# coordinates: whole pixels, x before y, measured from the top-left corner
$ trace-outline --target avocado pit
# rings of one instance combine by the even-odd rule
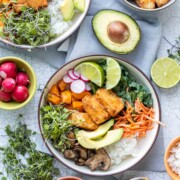
[[[116,43],[120,43],[120,44],[125,42],[129,39],[130,35],[130,32],[128,26],[124,23],[120,21],[114,21],[110,23],[109,24],[107,28],[107,33],[110,40]]]

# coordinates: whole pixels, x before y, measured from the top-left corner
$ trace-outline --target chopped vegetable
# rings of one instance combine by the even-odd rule
[[[61,94],[62,102],[66,104],[71,104],[72,99],[72,95],[70,90],[64,90],[66,91],[62,91]]]
[[[7,176],[8,177],[4,179],[21,180],[19,179],[28,180],[28,179],[35,180],[40,180],[44,179],[52,180],[54,175],[58,175],[59,174],[59,170],[58,169],[54,167],[54,160],[51,156],[41,152],[37,151],[35,143],[31,142],[30,137],[31,135],[36,134],[30,131],[32,130],[28,130],[25,124],[19,124],[19,125],[15,130],[11,130],[10,126],[6,126],[6,132],[9,137],[8,146],[6,147],[0,148],[0,151],[2,151],[2,162],[4,165]]]
[[[85,111],[84,110],[83,107],[83,103],[80,101],[75,101],[72,103],[73,109],[80,111],[81,112]]]
[[[51,88],[49,92],[49,93],[53,94],[57,96],[60,96],[60,93],[58,88],[56,84],[54,84]]]
[[[62,78],[61,80],[58,81],[57,85],[60,91],[64,91],[66,89],[67,85],[68,84],[64,82]]]
[[[61,98],[53,94],[49,93],[48,92],[47,100],[48,102],[54,105],[59,105],[61,102]]]
[[[113,127],[115,128],[113,129],[123,128],[124,130],[123,138],[124,137],[130,137],[135,136],[142,137],[146,135],[147,131],[153,129],[153,122],[155,122],[164,126],[164,124],[154,119],[154,112],[153,108],[150,108],[141,103],[139,99],[138,98],[135,102],[135,107],[132,107],[130,103],[126,101],[126,110],[123,110],[121,115],[119,115],[116,119],[115,117],[116,122]]]
[[[90,95],[91,95],[91,93],[87,91],[83,91],[82,93],[76,93],[72,92],[72,96],[76,99],[78,100],[82,100],[85,96]]]
[[[71,79],[76,80],[80,78],[74,75],[74,69],[73,71],[72,69],[68,71],[68,74]]]
[[[83,93],[81,92],[85,91],[85,82],[81,80],[76,80],[74,81],[70,84],[70,88],[72,92],[77,93]]]
[[[70,111],[62,106],[57,106],[47,105],[42,107],[41,108],[41,113],[43,130],[44,136],[52,142],[53,146],[62,152],[66,149],[70,147],[70,142],[66,136],[71,130],[72,132],[72,124],[70,120],[68,118],[70,114]]]
[[[70,78],[70,76],[66,74],[65,76],[64,74],[63,81],[66,83],[70,83],[74,81],[72,80],[74,79]]]

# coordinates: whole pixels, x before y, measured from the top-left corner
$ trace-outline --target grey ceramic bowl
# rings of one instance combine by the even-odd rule
[[[78,28],[80,26],[84,19],[85,18],[90,6],[91,0],[85,0],[86,4],[85,2],[85,11],[82,13],[75,13],[77,14],[73,17],[72,24],[68,30],[59,36],[55,39],[50,42],[36,47],[37,48],[45,48],[56,44],[62,42],[72,35]],[[32,49],[35,47],[28,45],[19,45],[2,38],[0,38],[0,41],[8,45],[19,48],[28,49]]]
[[[132,1],[134,0],[123,0],[125,3],[126,4],[130,7],[136,10],[146,12],[154,12],[162,10],[172,5],[176,0],[171,0],[165,5],[159,8],[151,9],[145,9],[141,8],[134,2]]]
[[[68,69],[72,69],[73,68],[80,63],[87,61],[97,62],[100,59],[105,59],[111,56],[99,55],[95,55],[93,56],[88,56],[79,58],[72,61],[66,64],[59,69],[57,71],[48,81],[42,93],[39,103],[38,117],[39,125],[40,130],[45,143],[50,152],[61,162],[68,167],[80,173],[81,173],[93,176],[110,176],[110,175],[119,173],[127,170],[136,164],[144,158],[152,147],[157,137],[159,130],[159,126],[158,124],[154,124],[154,128],[150,131],[147,134],[147,136],[139,140],[138,143],[139,152],[137,157],[130,157],[124,160],[120,165],[116,166],[111,166],[109,170],[105,171],[99,171],[101,170],[94,171],[90,171],[90,169],[85,166],[79,166],[75,164],[74,163],[74,162],[64,158],[63,154],[61,153],[53,147],[50,141],[46,139],[43,135],[42,120],[41,122],[40,108],[44,105],[46,104],[46,97],[48,92],[47,90],[51,88],[53,84],[54,84],[59,80],[66,74]],[[126,61],[118,58],[112,57],[115,59],[122,65],[126,67],[130,72],[139,82],[143,84],[148,88],[152,95],[153,101],[153,107],[156,113],[155,114],[155,119],[160,121],[161,117],[161,112],[159,100],[157,94],[150,81],[146,76],[140,69]]]

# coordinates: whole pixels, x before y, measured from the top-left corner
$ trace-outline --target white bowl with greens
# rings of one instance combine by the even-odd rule
[[[2,4],[1,8],[2,14],[0,21],[0,41],[9,45],[20,48],[31,49],[35,47],[43,48],[62,42],[66,39],[79,27],[86,15],[90,6],[91,0],[44,0],[41,5],[39,0],[37,2],[26,0],[24,4],[18,4],[18,1],[14,3],[6,3]]]
[[[102,55],[93,55],[95,56],[90,56],[79,58],[68,63],[59,69],[48,81],[42,93],[39,104],[39,111],[38,116],[39,126],[42,136],[47,147],[50,151],[57,159],[68,167],[81,173],[94,176],[106,176],[122,172],[130,168],[135,165],[144,158],[153,146],[158,134],[160,126],[161,113],[159,100],[156,92],[150,81],[142,71],[128,62],[118,58]],[[122,118],[123,114],[129,112],[129,107],[134,107],[139,104],[143,104],[144,110],[153,111],[153,117],[148,117],[147,121],[149,129],[136,131],[132,131],[132,135],[128,133],[129,122],[117,127],[118,117]],[[91,89],[86,90],[87,95],[82,98],[83,110],[77,109],[72,109],[75,107],[69,107],[71,104],[66,104],[68,97],[66,95],[64,99],[64,91],[72,92],[72,98],[74,97],[74,91],[82,89],[82,83],[74,89],[75,88],[70,86],[75,82],[80,81],[78,78],[79,76],[79,72],[83,77],[81,80],[91,84]],[[100,123],[94,120],[94,116],[98,114],[102,117],[105,112],[101,111],[99,112],[94,109],[95,113],[89,111],[87,107],[94,107],[98,104],[93,99],[101,98],[101,101],[106,101],[108,96],[116,100],[117,110],[121,104],[124,104],[123,109],[117,112],[119,114],[111,115],[116,111],[109,112],[114,105],[113,101],[108,105],[110,109],[105,109],[110,115],[106,120]],[[66,150],[72,150],[71,147],[77,146],[86,150],[87,156],[77,162],[76,154],[70,161],[67,154],[65,155]],[[75,119],[71,119],[73,112],[76,117],[76,113],[89,115],[95,123],[95,126],[91,126],[91,120],[87,123],[82,124],[85,126],[80,126],[84,121],[83,117],[77,124]],[[106,157],[102,163],[96,163],[95,167],[89,164],[88,158],[97,157],[101,152],[105,158]],[[139,122],[140,119],[137,117],[136,122],[133,118],[132,126],[136,128],[133,124],[140,123],[140,126],[147,122]],[[62,79],[68,83],[69,90],[61,85]],[[93,69],[94,67],[100,75],[96,74],[92,79]],[[73,139],[68,135],[72,129],[75,135]],[[106,141],[105,139],[115,132],[116,135]],[[112,67],[121,69],[117,74],[117,70],[112,72]],[[105,107],[104,102],[101,102],[97,99],[101,106]],[[57,92],[55,86],[59,87],[62,91]],[[107,94],[106,98],[102,98],[101,93]],[[71,140],[75,140],[75,144],[68,144]],[[59,108],[64,109],[64,110],[58,112],[55,108]],[[139,98],[142,103],[135,104]],[[112,76],[120,79],[116,82]],[[57,96],[55,101],[50,98]],[[97,156],[93,155],[92,151],[88,150],[93,150]],[[100,129],[104,131],[105,126],[106,132],[99,131]],[[130,112],[133,114],[136,109]],[[83,76],[86,74],[86,80]],[[91,129],[90,133],[86,131]],[[92,68],[90,73],[87,72]],[[68,112],[72,115],[69,117]],[[99,126],[96,127],[96,122]],[[63,114],[58,115],[59,112]],[[98,76],[100,77],[98,82]],[[54,126],[56,123],[57,127]]]

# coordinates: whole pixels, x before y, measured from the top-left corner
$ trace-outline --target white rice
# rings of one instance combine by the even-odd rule
[[[63,17],[60,10],[60,4],[61,4],[63,0],[53,0],[50,2],[49,3],[47,8],[51,16],[51,21],[52,33],[59,35],[60,35],[66,31],[68,30],[72,23],[71,21],[65,22],[63,19]]]
[[[113,144],[106,147],[105,148],[105,149],[110,157],[111,159],[111,165],[114,166],[112,165],[117,165],[121,164],[121,162],[125,159],[129,157],[136,157],[138,153],[137,143],[137,139],[133,137],[134,138],[123,138],[119,141]]]
[[[168,161],[169,166],[173,169],[171,170],[176,173],[180,178],[180,143],[177,143],[175,147],[172,148],[170,158],[169,156],[167,163]]]

